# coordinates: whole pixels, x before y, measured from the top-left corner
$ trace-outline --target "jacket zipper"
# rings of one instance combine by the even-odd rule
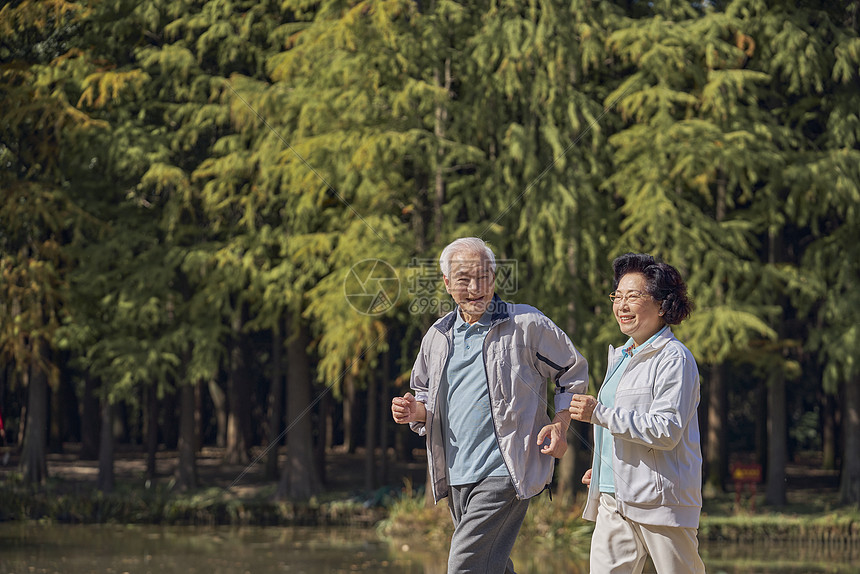
[[[435,386],[434,397],[434,407],[433,420],[439,413],[439,396],[442,371],[445,367],[450,356],[452,345],[449,335],[450,331],[442,333],[446,340],[448,354],[448,358],[443,363],[440,370],[440,376]],[[434,496],[434,501],[436,498],[436,484],[437,478],[434,471],[434,464],[430,463],[429,466],[430,477],[432,482],[431,486]],[[435,425],[429,424],[427,427],[427,436],[432,442],[432,432]],[[441,449],[445,450],[444,439]],[[432,459],[432,449],[430,449],[431,457]],[[445,472],[447,475],[447,468]],[[448,487],[450,491],[450,485]]]
[[[485,377],[490,405],[491,420],[497,445],[501,453],[503,462],[510,476],[518,498],[522,499],[520,489],[514,480],[514,474],[511,469],[501,445],[497,426],[492,390],[489,377],[486,359],[486,353],[487,341],[492,331],[498,324],[491,324],[483,341],[482,348],[482,362],[484,367]]]

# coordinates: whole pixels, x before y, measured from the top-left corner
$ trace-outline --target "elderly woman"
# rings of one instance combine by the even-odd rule
[[[577,394],[570,403],[571,418],[595,425],[593,464],[581,481],[590,487],[583,517],[596,522],[591,544],[590,567],[592,573],[640,573],[649,554],[658,573],[705,572],[698,550],[697,531],[701,509],[701,473],[702,461],[697,413],[700,391],[699,375],[693,355],[674,335],[669,325],[680,324],[692,311],[684,282],[675,267],[656,261],[651,255],[630,253],[613,260],[615,290],[610,295],[614,315],[622,333],[629,337],[621,349],[609,348],[608,371],[597,397]]]

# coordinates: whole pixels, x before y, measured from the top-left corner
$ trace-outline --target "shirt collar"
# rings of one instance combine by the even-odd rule
[[[640,351],[640,350],[654,341],[668,328],[668,325],[664,325],[660,330],[647,340],[644,344],[633,347],[634,342],[632,337],[628,339],[623,348],[622,352],[624,356],[633,356]]]
[[[486,310],[477,322],[471,325],[464,320],[458,307],[455,311],[456,316],[454,326],[454,330],[464,330],[470,327],[488,327],[490,323],[490,317],[488,312]]]

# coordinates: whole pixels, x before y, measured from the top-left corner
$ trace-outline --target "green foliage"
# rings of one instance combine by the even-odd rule
[[[10,476],[3,480],[0,492],[0,516],[5,520],[37,520],[48,523],[75,524],[102,524],[109,523],[213,526],[218,525],[340,525],[364,524],[369,516],[378,516],[364,507],[359,501],[337,499],[298,504],[270,501],[271,492],[261,492],[252,496],[238,497],[220,488],[212,488],[190,493],[175,492],[170,484],[156,484],[146,488],[120,484],[116,492],[107,494],[97,490],[82,492],[59,480],[52,480],[43,491],[36,491],[21,483],[20,477]]]
[[[600,381],[607,344],[620,340],[607,303],[611,257],[627,251],[650,252],[682,269],[697,311],[677,332],[702,363],[753,362],[759,371],[821,370],[828,393],[860,373],[849,351],[858,340],[857,302],[860,109],[860,42],[848,2],[720,2],[514,2],[370,0],[201,0],[81,3],[58,1],[6,3],[0,11],[0,179],[0,324],[0,354],[20,372],[32,365],[57,374],[57,362],[36,352],[35,340],[68,354],[68,367],[102,380],[104,397],[133,402],[147,384],[164,392],[223,373],[234,337],[257,341],[285,328],[287,342],[303,323],[312,334],[312,366],[318,380],[336,387],[349,368],[359,383],[378,376],[381,353],[399,350],[398,376],[405,379],[420,337],[446,297],[435,263],[443,246],[458,235],[481,235],[516,272],[513,283],[498,286],[505,298],[536,305],[567,331],[590,361],[594,379]],[[400,284],[399,296],[383,314],[360,313],[345,294],[354,266],[370,259],[389,264]],[[230,323],[245,309],[250,317],[237,332]],[[417,273],[435,286],[416,290]]]
[[[405,495],[396,500],[390,507],[388,516],[376,526],[378,531],[383,537],[392,540],[404,540],[434,547],[444,547],[449,543],[453,527],[447,505],[428,505],[423,492],[411,492],[411,483],[407,483]]]
[[[546,550],[557,552],[561,550],[577,555],[581,558],[587,559],[594,522],[582,520],[582,506],[571,496],[559,496],[552,499],[548,496],[540,496],[532,501],[521,529],[521,537],[532,541],[530,547],[542,547]]]

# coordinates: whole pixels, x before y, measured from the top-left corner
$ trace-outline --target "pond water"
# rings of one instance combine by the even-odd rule
[[[393,545],[380,540],[372,529],[294,527],[290,528],[262,527],[178,527],[91,525],[57,525],[33,523],[0,523],[0,574],[266,574],[270,573],[315,574],[370,572],[388,574],[445,574],[445,552]],[[704,543],[701,550],[709,573],[743,574],[812,573],[844,573],[860,571],[860,550],[857,546],[751,545]],[[582,552],[558,553],[549,556],[529,551],[518,544],[515,557],[518,574],[588,573],[587,558]]]

